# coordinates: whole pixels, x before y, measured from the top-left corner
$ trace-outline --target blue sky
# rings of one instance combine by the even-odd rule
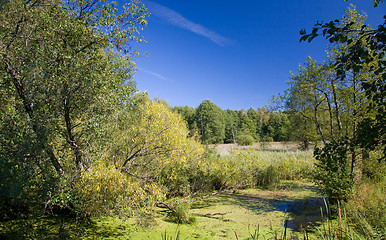
[[[196,107],[205,99],[209,99],[223,109],[232,109],[237,110],[263,107],[272,96],[282,92],[287,88],[287,81],[290,76],[290,71],[296,72],[298,66],[306,61],[308,55],[320,62],[324,60],[327,41],[320,37],[310,44],[305,42],[299,43],[299,31],[303,29],[310,30],[317,21],[328,21],[339,18],[344,15],[344,11],[351,3],[357,6],[357,10],[364,10],[369,14],[368,23],[375,25],[381,23],[385,10],[385,4],[373,9],[372,0],[353,0],[349,1],[337,0],[281,0],[271,1],[249,0],[149,0],[142,1],[148,8],[151,14],[148,20],[148,25],[142,33],[147,43],[135,47],[148,54],[136,60],[138,71],[134,77],[139,90],[148,92],[151,97],[157,97],[167,101],[172,106],[189,106]]]

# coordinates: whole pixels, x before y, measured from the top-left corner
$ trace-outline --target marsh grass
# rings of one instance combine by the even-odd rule
[[[166,230],[165,231],[165,232],[161,234],[161,240],[180,240],[180,232],[178,228],[177,228],[175,233],[173,234],[175,235],[168,234]]]
[[[168,212],[168,217],[171,222],[174,222],[178,224],[192,224],[196,222],[196,217],[190,214],[189,214],[191,206],[190,202],[186,201],[184,202],[178,202],[174,207],[174,211],[172,211]]]
[[[263,167],[274,166],[278,171],[282,180],[295,180],[303,178],[309,178],[314,168],[315,160],[312,149],[306,150],[300,150],[298,144],[289,142],[285,143],[271,142],[273,143],[256,143],[252,146],[240,146],[233,144],[224,144],[213,146],[211,147],[222,157],[229,157],[235,152],[254,152],[255,154],[254,160],[258,165]],[[242,159],[238,160],[242,162]]]
[[[262,150],[258,144],[251,147],[242,147],[232,144],[230,145],[219,145],[213,148],[215,151],[207,155],[207,161],[210,167],[205,171],[211,180],[208,180],[214,189],[228,188],[235,186],[262,187],[273,190],[283,180],[297,180],[310,177],[313,170],[315,161],[311,150],[307,151],[301,151],[292,145],[286,146],[281,148],[277,145],[273,148]]]
[[[213,154],[206,160],[208,168],[202,170],[199,180],[213,184],[209,189],[223,188],[242,183],[250,188],[243,188],[236,191],[216,195],[201,201],[186,205],[182,204],[174,216],[167,216],[164,211],[158,211],[148,219],[140,217],[136,219],[95,218],[82,222],[69,218],[61,220],[51,217],[37,218],[33,220],[18,220],[0,223],[0,239],[56,239],[60,236],[64,236],[68,239],[200,239],[236,239],[256,239],[260,236],[264,236],[268,239],[278,239],[284,236],[303,238],[301,227],[306,228],[310,223],[319,219],[310,219],[302,213],[310,214],[317,205],[318,194],[314,185],[307,178],[313,167],[314,161],[311,151],[301,151],[292,145],[282,147],[273,144],[262,148],[244,147],[235,149],[225,154]],[[198,213],[202,215],[209,213],[228,213],[217,217],[195,216],[195,221],[190,218],[190,213]],[[196,171],[185,171],[191,173]]]

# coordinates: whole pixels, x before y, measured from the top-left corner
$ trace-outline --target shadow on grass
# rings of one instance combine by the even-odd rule
[[[68,239],[115,239],[123,236],[126,232],[127,225],[120,224],[115,221],[109,221],[97,222],[90,220],[85,220],[87,219],[80,220],[73,217],[63,216],[56,217],[48,216],[40,217],[27,219],[23,219],[4,221],[0,221],[0,239]]]

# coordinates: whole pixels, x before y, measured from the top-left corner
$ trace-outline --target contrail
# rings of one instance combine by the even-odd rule
[[[161,5],[151,1],[145,1],[145,4],[148,8],[151,13],[156,16],[179,28],[187,30],[196,34],[204,37],[210,40],[216,44],[222,47],[233,44],[231,40],[220,35],[213,31],[208,29],[201,25],[193,22],[189,20],[184,17],[179,13],[173,10]]]

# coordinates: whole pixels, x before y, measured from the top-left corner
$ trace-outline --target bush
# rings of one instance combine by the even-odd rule
[[[245,146],[249,146],[253,144],[254,140],[254,138],[252,136],[248,135],[239,135],[238,137],[237,135],[236,141],[238,145]]]
[[[130,178],[120,171],[116,169],[114,165],[106,165],[101,163],[97,163],[90,169],[82,174],[82,175],[75,184],[75,190],[78,200],[75,206],[78,211],[88,216],[104,216],[108,215],[113,216],[134,216],[146,213],[151,213],[152,209],[156,202],[163,199],[163,194],[157,185],[153,184],[140,182]]]
[[[338,201],[342,200],[346,201],[352,192],[353,186],[352,175],[349,168],[348,164],[349,154],[348,143],[343,139],[339,141],[334,141],[330,143],[326,143],[323,148],[316,148],[314,154],[317,161],[316,164],[316,169],[314,177],[317,184],[323,188],[323,193],[325,193],[329,199],[330,202],[335,203]]]
[[[272,137],[268,136],[264,136],[262,140],[264,142],[273,142],[274,140]]]
[[[193,216],[189,215],[190,207],[191,207],[189,202],[178,202],[174,207],[174,211],[171,211],[169,215],[170,219],[174,222],[175,222],[179,224],[187,224],[194,223],[196,220],[197,219]]]

